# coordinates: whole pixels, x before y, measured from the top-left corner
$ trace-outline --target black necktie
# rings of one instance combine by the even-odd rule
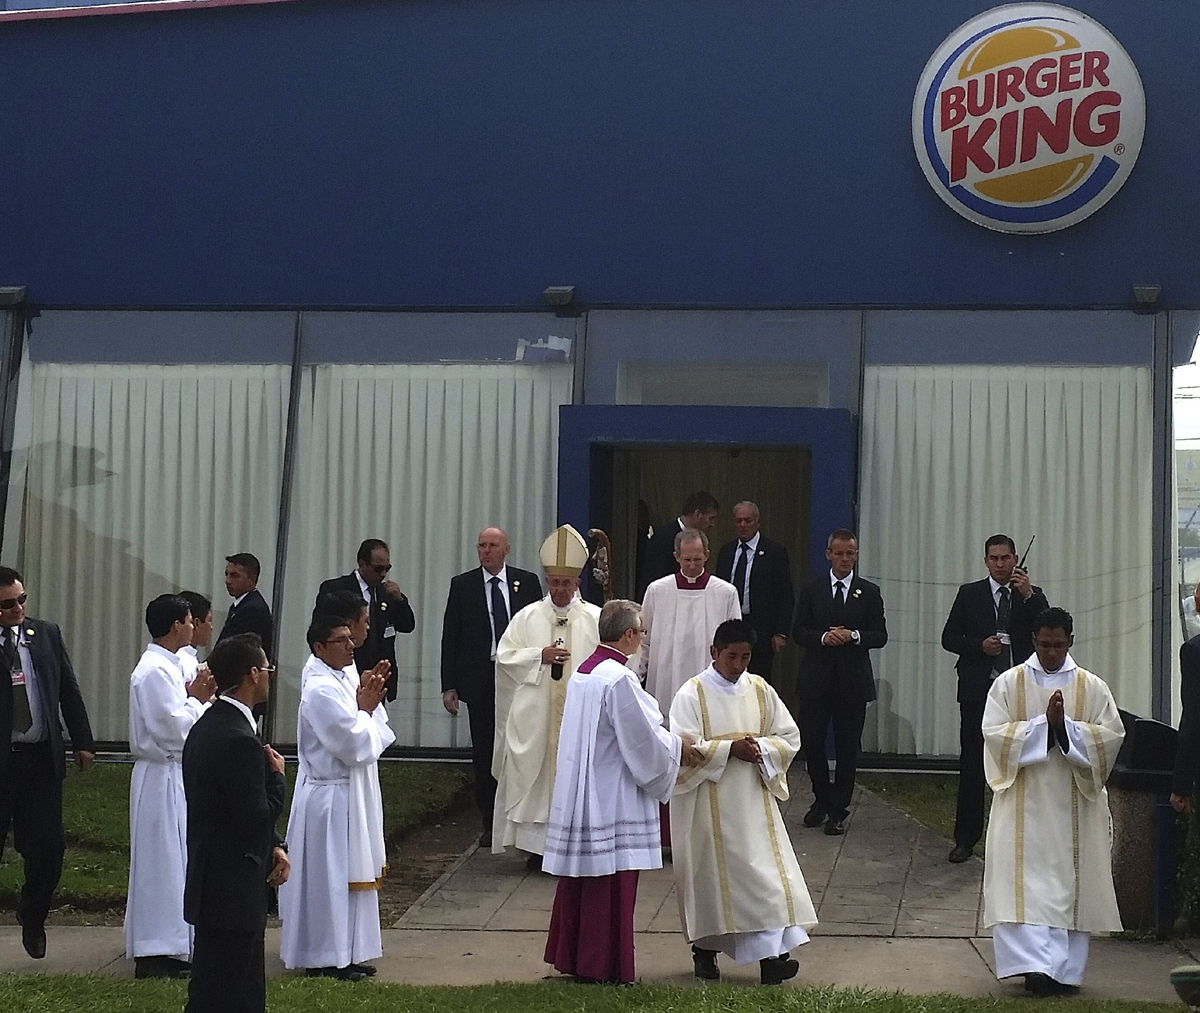
[[[19,733],[28,732],[32,726],[32,718],[28,694],[28,688],[12,628],[6,628],[4,635],[4,652],[12,680],[12,730]]]
[[[835,591],[833,599],[833,611],[834,617],[840,621],[843,618],[845,610],[845,587],[842,581],[838,580],[835,587]]]
[[[1000,597],[997,606],[997,632],[1008,633],[1011,611],[1010,588],[1005,586],[1000,588]],[[999,672],[1007,671],[1012,665],[1012,653],[1011,644],[1002,644],[1000,654],[996,656],[993,663],[994,671]]]
[[[746,585],[747,557],[750,551],[748,542],[742,541],[740,545],[740,552],[734,573],[734,583],[738,591],[739,601],[744,613],[745,611]]]
[[[503,594],[501,590],[499,577],[493,575],[490,579],[490,595],[491,599],[492,623],[495,641],[497,646],[508,624],[508,614]]]

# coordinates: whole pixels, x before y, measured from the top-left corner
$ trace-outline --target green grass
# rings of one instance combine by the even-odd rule
[[[703,1013],[1028,1013],[1032,1006],[1028,998],[969,998],[941,995],[925,996],[846,989],[806,989],[716,986],[689,988],[664,986],[606,987],[557,982],[463,987],[426,987],[371,983],[348,986],[343,983],[287,978],[268,983],[268,1006],[272,1013],[340,1013],[344,1011],[424,1013]],[[175,1013],[184,1006],[185,982],[131,981],[95,976],[40,977],[0,975],[0,1008],[9,1013],[65,1013],[88,1009],[89,1013]],[[1181,1009],[1178,1005],[1124,1001],[1091,1001],[1075,999],[1036,1001],[1037,1010],[1060,1009],[1081,1013],[1148,1013]]]
[[[68,845],[56,903],[91,911],[124,906],[128,879],[129,845],[129,787],[132,763],[99,763],[86,773],[69,766],[64,789],[63,816]],[[388,761],[379,766],[384,800],[384,826],[391,842],[444,810],[468,783],[467,769],[464,765]],[[9,839],[0,868],[0,907],[14,908],[23,876],[22,862]],[[298,766],[289,762],[287,769],[289,801]],[[280,828],[286,825],[287,807]]]
[[[958,783],[958,774],[859,773],[856,778],[858,783],[895,808],[911,816],[926,827],[953,842]],[[985,791],[984,811],[985,819],[985,833],[991,802],[991,791]],[[982,839],[974,852],[981,857],[985,851]]]

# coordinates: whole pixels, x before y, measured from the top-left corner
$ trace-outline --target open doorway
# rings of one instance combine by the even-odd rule
[[[711,553],[710,568],[715,565],[720,546],[734,539],[731,511],[736,503],[746,499],[758,504],[763,535],[787,547],[794,586],[806,579],[809,571],[812,453],[808,446],[770,446],[640,443],[624,443],[617,445],[593,444],[591,450],[591,522],[607,531],[613,547],[613,591],[617,597],[634,598],[639,549],[650,532],[675,523],[686,496],[698,490],[709,490],[721,505],[709,537]],[[777,656],[772,680],[790,706],[799,654],[791,646]]]

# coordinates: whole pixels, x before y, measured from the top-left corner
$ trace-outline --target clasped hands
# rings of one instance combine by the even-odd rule
[[[732,741],[730,748],[731,755],[738,759],[755,764],[761,763],[762,759],[761,747],[751,735]],[[681,763],[685,766],[701,766],[705,761],[705,754],[695,744],[693,739],[686,735],[681,735],[683,746],[681,757]]]
[[[358,708],[371,714],[382,701],[386,695],[387,680],[390,669],[390,663],[386,660],[381,660],[376,666],[361,676],[360,685],[356,693]]]
[[[215,679],[211,673],[207,665],[200,665],[191,683],[187,687],[187,694],[202,703],[207,703],[216,693]]]
[[[831,647],[840,646],[853,642],[853,636],[851,631],[842,626],[836,626],[830,628],[822,637],[822,645]]]

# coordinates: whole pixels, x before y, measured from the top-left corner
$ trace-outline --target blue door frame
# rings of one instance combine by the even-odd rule
[[[855,417],[846,409],[621,405],[564,405],[560,409],[558,487],[558,523],[569,523],[582,533],[588,529],[591,498],[591,452],[592,446],[653,443],[692,444],[698,447],[808,447],[812,457],[809,564],[815,574],[825,571],[825,546],[828,533],[838,527],[854,527],[857,457]]]

